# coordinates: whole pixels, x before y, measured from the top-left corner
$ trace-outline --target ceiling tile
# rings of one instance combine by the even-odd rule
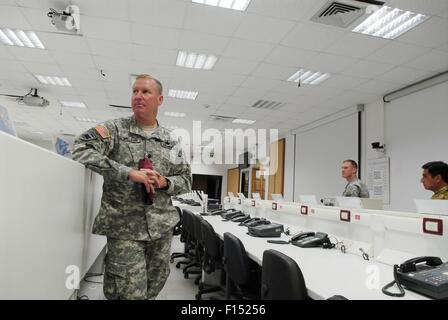
[[[272,44],[268,44],[259,42],[256,42],[239,39],[234,38],[234,39],[230,41],[229,45],[222,55],[225,57],[241,59],[245,59],[253,61],[261,61],[271,52],[274,47]]]
[[[247,9],[248,12],[255,13],[261,15],[284,19],[292,20],[297,21],[306,18],[311,17],[327,0],[284,0],[280,1],[264,0],[257,0],[251,2]]]
[[[226,36],[232,36],[244,17],[244,13],[233,10],[225,10],[221,8],[193,3],[188,7],[186,16],[183,25],[185,29],[203,32],[205,31],[211,34]]]
[[[60,66],[69,65],[73,65],[77,66],[80,70],[92,68],[96,68],[91,55],[87,54],[78,53],[74,53],[58,51],[52,51],[51,55],[53,56],[55,62],[57,62]]]
[[[301,49],[286,47],[287,46],[278,45],[273,50],[265,59],[266,62],[278,65],[295,67],[299,67],[305,65],[315,57],[319,52]]]
[[[176,50],[162,49],[162,48],[146,46],[138,45],[133,45],[132,49],[133,51],[133,57],[135,60],[144,61],[151,66],[156,66],[159,64],[174,66],[176,62],[178,51]]]
[[[95,39],[87,38],[86,40],[90,49],[90,53],[94,55],[101,56],[116,58],[120,58],[129,60],[132,56],[132,45],[120,42],[113,41],[107,40]]]
[[[304,64],[300,66],[310,70],[316,71],[332,73],[336,73],[340,72],[359,61],[359,59],[350,57],[325,53],[321,53],[316,55],[311,59]]]
[[[394,67],[394,65],[364,60],[362,60],[351,66],[340,72],[342,74],[350,76],[369,78],[373,78],[390,70]]]
[[[235,74],[248,75],[252,73],[254,69],[258,66],[259,62],[249,60],[233,59],[234,58],[221,57],[217,62],[213,70],[217,72],[224,73],[230,73]]]
[[[326,87],[326,86],[330,87],[342,89],[350,89],[363,83],[367,82],[370,79],[352,76],[345,76],[341,74],[334,74],[328,79],[319,86]]]
[[[235,36],[239,38],[257,41],[273,43],[279,43],[283,38],[294,26],[295,22],[291,21],[283,20],[252,14],[246,14],[239,27],[235,32]]]
[[[11,47],[9,48],[8,48],[10,53],[11,53],[15,56],[17,60],[22,61],[32,62],[45,63],[50,63],[54,62],[52,57],[47,50],[41,50],[32,48],[20,47]]]
[[[420,57],[405,64],[405,66],[426,70],[433,71],[442,71],[448,69],[448,52],[444,51],[435,50],[431,50],[430,52]]]
[[[118,20],[99,18],[94,17],[84,16],[82,20],[81,25],[82,32],[86,38],[91,38],[109,40],[117,41],[122,42],[131,42],[131,28],[130,23]]]
[[[262,77],[272,79],[284,80],[285,81],[293,74],[298,71],[291,67],[285,67],[266,63],[262,63],[253,71],[253,76]]]
[[[390,82],[374,80],[371,80],[353,88],[353,91],[355,91],[374,94],[378,94],[382,96],[401,87],[401,85],[399,84]]]
[[[132,21],[145,24],[167,27],[181,28],[187,11],[188,4],[186,1],[170,0],[157,1],[151,0],[147,0],[143,1],[139,0],[129,0],[129,10],[130,14],[129,16]]]
[[[350,32],[342,37],[336,42],[325,50],[326,51],[332,54],[344,55],[344,56],[356,58],[364,58],[369,55],[373,52],[385,46],[391,41],[380,38],[356,33]]]
[[[178,48],[190,52],[203,53],[216,55],[220,55],[225,49],[230,41],[230,37],[225,37],[212,35],[204,33],[183,30],[179,38],[179,43]]]
[[[71,0],[71,4],[76,5],[80,8],[80,12],[82,16],[101,17],[110,19],[125,20],[129,20],[128,7],[128,1],[120,1],[98,0]]]
[[[153,46],[161,48],[174,49],[178,48],[178,45],[181,32],[179,29],[168,28],[164,28],[132,23],[131,26],[131,36],[132,42],[136,44],[147,45]]]
[[[337,42],[343,37],[345,33],[343,30],[332,27],[329,27],[315,23],[298,23],[294,29],[281,41],[281,44],[292,47],[300,48],[310,50],[323,51],[329,47],[333,44]]]
[[[428,77],[432,75],[431,73],[425,70],[417,69],[401,66],[399,66],[381,75],[376,77],[377,80],[381,80],[398,83],[403,84],[408,84],[416,82]]]
[[[1,26],[4,27],[13,28],[17,28],[25,30],[32,30],[32,28],[23,14],[19,8],[11,6],[0,6],[0,16]]]
[[[394,64],[399,65],[403,64],[420,56],[432,50],[426,47],[412,45],[400,42],[392,41],[389,44],[367,56],[366,55],[367,59],[381,62]]]

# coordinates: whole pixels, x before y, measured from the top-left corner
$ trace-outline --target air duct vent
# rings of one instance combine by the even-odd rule
[[[363,16],[368,12],[370,6],[381,6],[384,2],[376,1],[369,1],[365,0],[361,1],[347,0],[341,0],[337,1],[329,1],[320,9],[317,12],[311,19],[312,21],[337,27],[346,28]]]
[[[285,103],[273,101],[265,100],[258,100],[255,104],[251,106],[252,108],[263,109],[273,110],[277,110],[281,108],[285,105]]]

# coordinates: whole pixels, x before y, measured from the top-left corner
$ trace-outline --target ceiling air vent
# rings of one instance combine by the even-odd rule
[[[217,115],[213,114],[214,115],[209,115],[209,119],[211,120],[218,121],[232,121],[236,119],[236,117],[225,116],[221,115]]]
[[[285,103],[273,101],[265,100],[258,100],[255,104],[251,106],[252,108],[263,109],[273,110],[277,110],[284,106],[285,104]]]
[[[337,1],[329,1],[320,9],[317,12],[311,19],[312,21],[338,27],[346,28],[360,18],[364,16],[369,6],[381,6],[384,2],[376,1],[369,1],[365,0],[361,1],[349,0],[341,0]]]

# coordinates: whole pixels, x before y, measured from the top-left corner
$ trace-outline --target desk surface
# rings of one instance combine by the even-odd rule
[[[230,232],[239,238],[243,243],[250,258],[262,266],[262,258],[264,250],[275,249],[293,258],[298,264],[304,276],[305,281],[309,296],[314,299],[325,299],[335,295],[341,295],[351,300],[360,299],[364,300],[395,299],[421,300],[427,298],[411,291],[407,290],[405,297],[399,298],[390,297],[382,293],[381,288],[393,280],[393,267],[379,262],[363,260],[360,256],[352,254],[344,254],[340,251],[335,249],[309,248],[302,248],[287,244],[275,244],[267,243],[268,238],[260,238],[249,236],[247,232],[247,228],[230,221],[225,221],[219,216],[203,216],[213,227],[216,233],[222,238],[225,232]],[[174,204],[198,214],[200,208],[179,204]],[[290,239],[284,235],[280,239]],[[287,227],[298,228],[291,226],[283,224]]]

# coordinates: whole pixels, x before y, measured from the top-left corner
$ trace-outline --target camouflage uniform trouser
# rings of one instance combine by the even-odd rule
[[[123,240],[108,238],[103,291],[106,298],[111,300],[154,299],[162,289],[169,275],[170,271],[169,263],[172,235],[171,232],[168,236],[152,241],[145,241]]]

